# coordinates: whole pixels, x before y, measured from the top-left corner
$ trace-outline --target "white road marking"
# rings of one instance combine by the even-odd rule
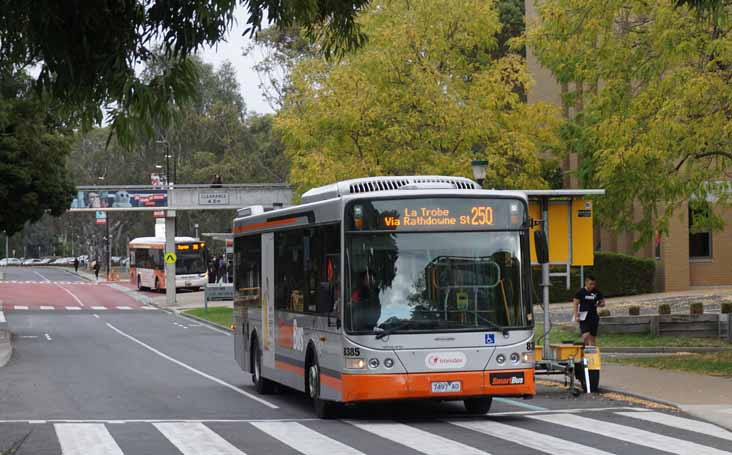
[[[524,402],[508,398],[494,397],[493,400],[502,403],[514,406],[519,407],[533,411],[546,411],[547,409],[543,407],[538,406],[529,404]]]
[[[103,311],[107,310],[107,307],[103,306],[92,306],[91,309],[96,310]]]
[[[634,444],[681,455],[693,453],[697,455],[707,454],[714,455],[729,455],[729,452],[667,436],[623,425],[583,417],[571,414],[549,414],[547,415],[540,415],[526,416],[529,418],[572,428],[579,431],[595,433],[606,437],[629,442]]]
[[[334,455],[364,455],[363,452],[330,438],[299,423],[295,422],[260,422],[251,424],[255,427],[292,448],[305,455],[321,455],[325,454]]]
[[[650,409],[630,407],[601,407],[599,408],[580,408],[562,409],[561,413],[573,413],[596,412],[618,411],[623,410],[629,410],[637,412],[650,412]],[[517,411],[490,413],[490,417],[501,416],[511,416],[534,415],[559,412],[555,408],[554,410],[534,411]]]
[[[94,317],[98,319],[101,317],[97,314],[93,314]]]
[[[57,283],[55,283],[58,287],[62,289],[66,292],[82,307],[84,307],[84,305],[82,301],[73,293],[64,287]]]
[[[55,310],[55,307],[53,306],[40,306],[40,310],[51,311]]]
[[[157,423],[153,425],[184,455],[247,455],[235,447],[212,430],[201,423]]]
[[[144,310],[157,310],[158,308],[150,306],[142,306],[141,308]]]
[[[217,328],[207,324],[201,324],[201,326],[218,333],[223,334],[227,336],[231,336],[232,335],[230,331],[228,332]],[[178,317],[183,318],[187,320],[195,320],[182,314],[177,314]]]
[[[479,420],[475,421],[449,421],[450,424],[505,440],[546,453],[560,455],[609,455],[609,452],[604,451],[563,439],[514,426],[489,420]]]
[[[62,455],[124,455],[121,449],[116,443],[109,432],[103,424],[92,424],[80,423],[78,424],[55,424],[54,426],[62,451]]]
[[[15,310],[28,310],[29,308],[28,306],[16,305],[14,307]]]
[[[107,326],[121,335],[136,343],[161,357],[203,377],[213,381],[238,393],[262,404],[272,409],[279,409],[279,406],[272,403],[259,397],[249,393],[235,386],[215,377],[194,368],[176,359],[165,354],[117,328],[110,323],[106,323]]]
[[[34,273],[40,277],[45,281],[43,282],[49,283],[51,282],[48,278],[39,273],[38,271],[34,270],[33,269],[33,273]]]
[[[352,421],[346,422],[358,428],[425,454],[432,455],[485,455],[488,453],[469,446],[401,423],[385,422],[376,422],[368,423]]]
[[[19,338],[28,339],[36,339],[39,337],[36,335],[21,335],[17,337]]]
[[[66,306],[65,309],[71,311],[79,311],[83,308],[72,306]]]
[[[48,341],[52,341],[52,340],[51,336],[47,333],[44,334],[44,335],[47,340]]]
[[[117,306],[116,308],[119,310],[132,310],[132,308],[128,306]]]
[[[45,420],[31,420],[27,422],[30,424],[45,424],[48,422]]]
[[[127,419],[123,422],[130,423],[241,423],[264,422],[286,422],[297,421],[301,422],[318,421],[323,421],[317,418],[288,418],[284,419]],[[41,422],[54,423],[100,423],[105,424],[119,422],[119,420],[80,419],[49,419]],[[0,420],[0,424],[17,423],[36,423],[42,421],[11,419]]]
[[[684,430],[700,433],[722,439],[732,441],[732,432],[726,430],[712,424],[700,421],[658,412],[637,413],[633,412],[617,412],[617,414],[660,424]]]

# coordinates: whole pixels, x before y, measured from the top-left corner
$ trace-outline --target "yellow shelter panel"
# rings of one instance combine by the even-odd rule
[[[569,261],[569,201],[550,201],[548,212],[548,231],[549,259],[551,264],[566,263]]]
[[[533,200],[529,200],[529,215],[530,219],[534,220],[538,220],[542,219],[541,212],[540,202]],[[537,224],[536,226],[530,228],[530,247],[531,263],[536,264],[538,263],[536,255],[535,243],[534,242],[533,232],[541,228],[541,226]]]
[[[584,199],[576,199],[572,201],[572,266],[590,266],[594,265],[594,254],[593,247],[594,243],[593,236],[593,212],[592,201]]]

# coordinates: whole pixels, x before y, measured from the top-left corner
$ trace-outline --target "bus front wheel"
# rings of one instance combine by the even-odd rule
[[[260,394],[271,394],[274,390],[274,386],[273,382],[263,377],[262,376],[262,353],[257,339],[255,337],[252,341],[252,345],[251,352],[253,364],[252,375],[252,381],[254,384],[256,391]]]
[[[472,414],[484,414],[488,413],[491,407],[492,403],[492,397],[479,397],[477,398],[473,398],[465,399],[464,402],[465,409]]]
[[[338,405],[333,401],[321,399],[321,391],[320,370],[317,355],[312,349],[306,372],[305,385],[308,396],[312,401],[314,410],[317,417],[323,419],[329,419],[337,417]]]

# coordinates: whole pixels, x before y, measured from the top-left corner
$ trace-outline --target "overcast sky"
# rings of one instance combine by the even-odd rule
[[[226,42],[221,42],[215,47],[207,48],[198,54],[205,62],[210,63],[217,67],[224,61],[230,61],[236,70],[237,76],[246,105],[248,111],[253,111],[259,113],[269,113],[273,111],[263,97],[261,91],[258,86],[260,81],[257,74],[252,66],[261,58],[261,51],[254,50],[249,56],[243,57],[243,49],[248,46],[251,40],[242,36],[246,26],[247,15],[241,6],[237,6],[235,13],[235,21],[226,38]]]

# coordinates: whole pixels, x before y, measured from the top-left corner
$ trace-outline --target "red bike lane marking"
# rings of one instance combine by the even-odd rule
[[[4,310],[13,310],[16,305],[36,308],[42,306],[64,307],[69,306],[78,306],[78,303],[69,295],[61,290],[53,283],[37,283],[21,284],[17,283],[9,284],[0,283],[0,300],[2,300]]]
[[[62,286],[75,294],[84,304],[86,309],[96,306],[104,306],[112,309],[121,306],[136,308],[143,306],[141,302],[139,302],[125,293],[105,284],[92,285],[84,284],[70,284]]]

